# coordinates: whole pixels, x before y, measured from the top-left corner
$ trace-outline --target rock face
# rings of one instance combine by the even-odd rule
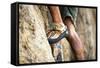
[[[79,11],[76,23],[76,30],[80,37],[84,45],[85,49],[85,53],[86,57],[85,57],[87,60],[96,59],[96,9],[90,8],[80,8]]]
[[[50,15],[48,8],[45,6],[29,5],[19,5],[19,62],[20,64],[33,63],[51,62],[55,62],[54,58],[52,54],[52,49],[49,44],[47,40],[47,32],[49,28],[48,23],[48,22],[52,22],[48,16],[49,13]],[[78,16],[76,22],[75,28],[81,39],[84,45],[86,58],[88,60],[94,59],[96,58],[95,54],[96,56],[96,26],[95,28],[96,24],[96,10],[94,9],[83,8],[79,8],[79,11]],[[68,61],[75,60],[75,58],[72,50],[70,45],[68,41],[65,38],[61,40],[62,44],[63,54],[63,61]]]
[[[40,11],[39,7],[35,5],[34,6],[32,5],[20,5],[19,8],[19,62],[20,64],[29,63],[34,63],[49,62],[54,62],[54,60],[52,54],[51,49],[48,43],[45,31],[44,21],[45,22],[43,18],[44,18]]]

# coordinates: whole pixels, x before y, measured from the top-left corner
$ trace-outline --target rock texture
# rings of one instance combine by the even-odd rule
[[[46,6],[28,5],[19,5],[19,62],[20,64],[33,63],[50,62],[55,62],[52,52],[52,49],[47,40],[47,33],[50,28],[49,29],[49,25],[48,23],[52,22],[51,20],[49,11],[47,7]],[[79,11],[75,26],[75,28],[81,39],[84,45],[86,58],[88,60],[95,59],[96,57],[96,10],[94,9],[83,8],[79,8]],[[68,61],[75,60],[75,58],[72,50],[70,45],[69,44],[69,43],[65,38],[61,40],[62,44],[61,42],[63,53],[63,61]]]
[[[45,22],[43,18],[45,18],[42,14],[38,6],[34,5],[35,6],[31,5],[20,5],[19,8],[19,62],[20,64],[29,63],[34,63],[49,62],[54,62],[54,60],[52,54],[51,49],[48,43],[45,31],[44,21]]]
[[[80,37],[84,45],[85,49],[85,53],[86,57],[85,57],[87,60],[96,59],[96,9],[94,8],[95,9],[91,8],[79,8],[78,17],[77,16],[76,26],[76,30]]]

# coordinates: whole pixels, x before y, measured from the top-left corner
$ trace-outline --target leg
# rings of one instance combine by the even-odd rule
[[[59,36],[59,33],[63,32],[65,26],[64,26],[61,16],[59,9],[59,7],[57,6],[48,6],[52,17],[53,23],[54,25],[55,23],[55,27],[58,27],[54,29],[60,31],[60,32],[55,31],[55,34],[53,34],[57,36],[53,36],[51,37],[55,37],[55,38]],[[60,41],[56,43],[51,45],[52,47],[53,55],[56,62],[58,62],[63,61],[63,57],[62,48],[61,49],[62,45],[60,42]],[[52,33],[52,32],[51,31],[51,33]],[[57,35],[57,33],[58,33],[58,34]]]
[[[60,9],[63,21],[64,21],[64,23],[66,26],[69,32],[68,31],[69,35],[68,38],[67,38],[71,46],[74,51],[75,55],[78,61],[79,60],[84,60],[84,56],[85,58],[84,53],[84,48],[82,43],[78,35],[75,30],[74,25],[75,27],[75,22],[74,22],[76,19],[78,11],[78,8],[72,7],[60,7]]]
[[[70,17],[66,17],[64,21],[64,23],[67,27],[69,32],[68,40],[71,45],[71,46],[75,53],[75,55],[78,61],[79,60],[84,60],[85,58],[84,53],[84,49],[81,41],[77,33],[76,32],[74,27],[72,23],[73,22]]]
[[[63,22],[60,14],[59,7],[57,6],[48,6],[52,17],[54,23],[58,23],[59,24]]]
[[[50,13],[52,17],[53,23],[51,24],[53,24],[55,28],[54,29],[61,32],[65,31],[66,29],[65,24],[64,26],[63,21],[61,17],[60,11],[58,6],[48,6],[48,7],[50,11]]]

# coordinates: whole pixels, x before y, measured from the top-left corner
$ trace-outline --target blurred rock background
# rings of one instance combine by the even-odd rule
[[[24,5],[19,5],[19,62],[20,64],[29,63],[36,63],[51,62],[55,62],[52,54],[52,50],[47,40],[47,35],[46,35],[49,29],[49,24],[47,23],[51,21],[50,17],[47,17],[51,15],[50,14],[48,8],[45,6],[38,5],[40,6],[34,5],[35,6],[31,5],[26,5],[22,4]],[[96,59],[96,10],[91,8],[79,8],[78,16],[76,21],[75,28],[81,39],[84,45],[86,58],[88,60]],[[64,61],[68,61],[75,60],[75,58],[73,54],[72,50],[67,40],[64,38],[63,40],[62,38],[63,45],[62,43],[63,47],[63,54],[64,58],[63,59]]]
[[[77,19],[76,24],[76,30],[80,37],[85,47],[85,52],[86,58],[87,60],[96,59],[96,9],[90,8],[80,8],[79,10]]]

